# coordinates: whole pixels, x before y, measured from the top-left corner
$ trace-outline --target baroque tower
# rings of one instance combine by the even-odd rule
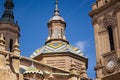
[[[20,34],[20,30],[17,22],[14,22],[14,17],[13,12],[14,4],[12,0],[6,0],[4,4],[4,7],[5,9],[1,19],[0,20],[0,34],[3,34],[4,36],[6,48],[6,50],[11,52],[13,48],[13,43],[15,43],[15,40],[18,39],[19,41]]]
[[[56,0],[55,5],[54,15],[52,16],[48,22],[48,29],[49,33],[46,43],[45,41],[45,45],[41,48],[38,48],[31,56],[31,58],[40,62],[43,64],[56,68],[61,70],[66,71],[70,73],[68,76],[69,77],[62,76],[62,79],[65,80],[79,80],[77,79],[85,80],[89,80],[88,76],[87,75],[87,71],[88,59],[84,56],[82,51],[75,47],[71,45],[70,44],[66,38],[65,35],[66,23],[64,19],[60,16],[60,13],[58,7],[58,0]],[[56,80],[60,78],[60,76],[58,77],[59,76],[54,76],[54,74],[51,74],[52,78],[54,78]],[[51,71],[50,71],[51,73],[53,72]]]
[[[1,33],[0,42],[0,74],[1,80],[10,80],[8,79],[15,80],[23,80],[23,76],[24,75],[20,74],[20,57],[19,42],[18,43],[19,35],[19,28],[17,24],[18,23],[14,23],[14,18],[13,11],[14,5],[12,0],[5,0],[4,6],[5,8],[4,12],[1,19],[0,20],[0,35]]]
[[[96,80],[120,80],[120,75],[119,77],[120,71],[120,1],[118,0],[96,0],[96,1],[92,6],[92,10],[89,14],[92,18],[92,22],[94,30],[95,41],[96,45],[96,66],[95,68],[96,72],[97,76],[96,74]]]

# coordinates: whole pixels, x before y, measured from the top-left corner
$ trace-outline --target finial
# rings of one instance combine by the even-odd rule
[[[5,41],[4,40],[3,34],[1,34],[0,39],[0,44],[4,44]]]
[[[17,38],[14,44],[14,48],[19,48],[19,45],[18,40]]]
[[[7,9],[13,9],[14,5],[13,0],[6,0],[5,4],[4,2],[4,7]]]
[[[59,13],[58,4],[58,0],[56,0],[55,5],[56,5],[55,9],[54,13],[55,11],[54,15],[61,15]]]
[[[33,61],[32,60],[32,64],[31,67],[34,68],[35,68]]]

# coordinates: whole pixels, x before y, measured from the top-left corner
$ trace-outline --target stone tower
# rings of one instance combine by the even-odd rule
[[[4,4],[4,7],[5,9],[1,19],[0,20],[0,34],[3,34],[4,36],[6,48],[6,50],[11,52],[13,48],[13,43],[15,43],[15,40],[18,39],[19,41],[20,34],[20,30],[18,25],[16,21],[16,24],[14,21],[14,17],[13,12],[14,4],[12,0],[6,0]]]
[[[15,80],[23,80],[23,76],[21,75],[19,71],[20,67],[20,57],[19,42],[18,43],[19,35],[19,28],[16,22],[15,24],[14,22],[13,9],[14,5],[12,0],[6,0],[4,4],[5,10],[3,14],[1,19],[0,20],[0,35],[1,33],[0,42],[0,74],[1,80],[10,80],[8,79]]]
[[[96,80],[120,80],[120,75],[119,77],[120,71],[120,1],[118,0],[96,0],[96,1],[92,6],[92,10],[89,14],[92,18],[92,22],[94,30],[95,41],[96,45],[96,65],[95,69],[97,74],[96,76]]]

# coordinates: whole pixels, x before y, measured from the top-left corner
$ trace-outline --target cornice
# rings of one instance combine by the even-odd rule
[[[19,65],[25,65],[21,63],[26,61],[29,62],[33,63],[31,62],[33,62],[38,65],[48,68],[52,69],[53,70],[57,70],[61,72],[68,73],[70,72],[68,72],[63,70],[53,67],[43,64],[38,61],[27,57],[21,56],[20,55],[20,60],[21,64]],[[28,64],[27,66],[29,67]],[[26,64],[27,64],[27,63],[26,62]]]
[[[61,53],[62,52],[59,52],[55,53],[45,53],[41,54],[33,59],[35,59],[35,60],[39,58],[40,59],[42,59],[44,57],[49,57],[53,56],[51,57],[56,56],[67,56],[72,57],[81,61],[85,62],[86,64],[86,68],[88,68],[88,58],[81,56],[80,55],[69,52],[65,52]]]
[[[94,15],[97,14],[102,11],[108,8],[112,5],[116,5],[114,4],[120,0],[111,0],[111,2],[107,3],[107,4],[102,6],[99,8],[94,10],[89,13],[89,16],[93,18]]]

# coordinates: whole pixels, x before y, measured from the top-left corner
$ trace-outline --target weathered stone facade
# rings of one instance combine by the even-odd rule
[[[93,21],[92,23],[93,23],[94,32],[96,47],[96,59],[97,61],[95,69],[97,74],[96,79],[97,80],[120,80],[120,75],[119,77],[120,71],[120,59],[119,61],[120,57],[120,1],[118,0],[96,0],[96,4],[95,2],[92,6],[92,11],[88,14],[92,17]]]

